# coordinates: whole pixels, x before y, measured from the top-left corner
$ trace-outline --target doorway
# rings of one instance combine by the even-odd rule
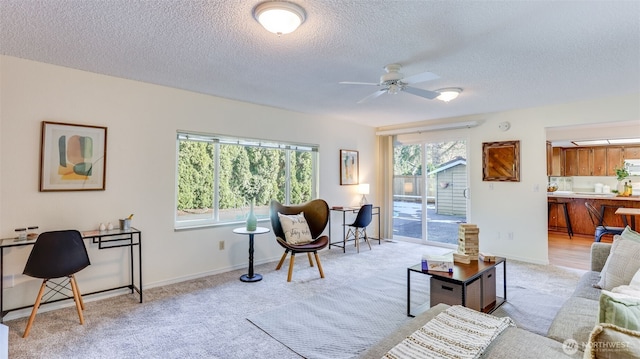
[[[396,140],[394,144],[393,212],[393,238],[403,240],[453,248],[457,246],[458,238],[458,224],[467,222],[468,205],[467,148],[465,140],[453,140],[434,142],[412,143],[403,143]]]

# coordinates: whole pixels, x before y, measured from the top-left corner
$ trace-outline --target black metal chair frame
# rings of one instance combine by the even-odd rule
[[[609,234],[614,235],[618,235],[622,233],[625,228],[617,227],[607,226],[605,222],[602,214],[605,210],[598,211],[591,203],[585,202],[586,207],[590,218],[595,227],[594,241],[600,243],[602,236]]]
[[[567,208],[568,204],[567,202],[561,202],[555,201],[557,202],[548,202],[548,220],[549,218],[551,213],[552,205],[557,205],[562,207],[566,224],[566,227],[569,238],[571,239],[574,233],[573,232],[572,226],[569,214],[568,207]]]

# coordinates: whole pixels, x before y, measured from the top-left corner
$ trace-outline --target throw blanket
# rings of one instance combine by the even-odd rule
[[[437,358],[476,358],[480,357],[489,344],[504,330],[510,326],[516,326],[510,317],[499,318],[457,305],[449,308],[439,314],[422,327],[398,344],[385,354],[384,359]]]

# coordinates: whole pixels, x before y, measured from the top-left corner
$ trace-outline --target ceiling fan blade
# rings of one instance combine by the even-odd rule
[[[357,102],[359,104],[366,102],[377,97],[381,95],[387,91],[386,89],[381,89],[369,95],[362,99]]]
[[[407,86],[405,86],[402,90],[411,94],[415,95],[429,99],[433,99],[439,96],[440,94],[439,92],[426,90]]]
[[[360,85],[373,85],[377,86],[380,84],[376,83],[370,83],[360,82],[356,82],[342,81],[344,82],[339,82],[339,84]]]
[[[429,81],[430,81],[441,78],[439,76],[430,72],[426,72],[418,74],[407,77],[406,77],[401,81],[407,84],[412,84]]]

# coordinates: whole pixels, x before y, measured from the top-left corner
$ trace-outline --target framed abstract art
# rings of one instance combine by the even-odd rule
[[[42,121],[41,134],[40,175],[40,191],[82,191],[105,190],[107,127]]]
[[[357,185],[359,180],[359,155],[358,151],[350,150],[346,150],[340,149],[340,185]]]

